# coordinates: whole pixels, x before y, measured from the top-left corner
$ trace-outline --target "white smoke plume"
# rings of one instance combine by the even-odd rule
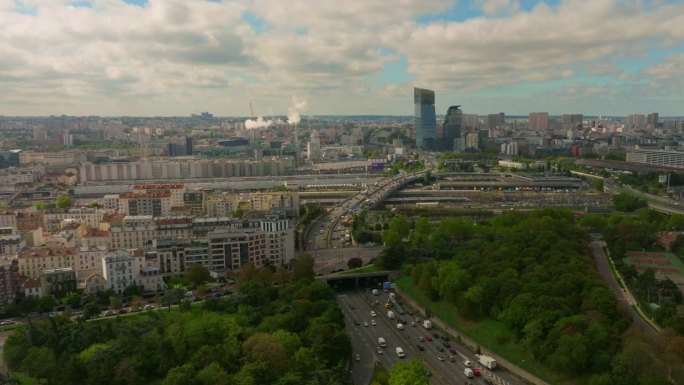
[[[292,125],[296,125],[301,121],[301,117],[299,111],[306,109],[308,104],[307,104],[306,100],[300,99],[295,95],[293,95],[291,105],[288,110],[287,120],[288,124]]]
[[[273,125],[273,121],[269,119],[270,120],[265,120],[260,116],[255,119],[256,120],[248,119],[245,122],[245,127],[248,129],[265,128],[269,127]]]

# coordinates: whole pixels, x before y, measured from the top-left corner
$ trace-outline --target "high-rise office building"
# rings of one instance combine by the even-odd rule
[[[549,123],[549,117],[548,112],[530,112],[529,115],[529,127],[531,131],[543,131],[547,130],[549,126],[548,121]]]
[[[563,114],[561,117],[561,123],[563,131],[573,130],[581,127],[583,123],[583,114]]]
[[[494,128],[499,126],[503,126],[505,123],[505,113],[501,112],[497,114],[489,114],[487,117],[487,127],[485,128]]]
[[[463,111],[459,108],[460,104],[455,106],[450,106],[447,111],[443,125],[442,149],[448,151],[454,151],[454,139],[461,137],[461,132],[463,120]]]
[[[659,113],[652,113],[648,114],[646,123],[648,129],[654,129],[658,128],[659,120]]]
[[[627,128],[633,130],[637,130],[644,129],[646,125],[646,116],[642,114],[631,114],[633,115],[628,115],[627,124]]]
[[[434,91],[420,88],[414,88],[415,119],[416,141],[417,147],[422,150],[431,150],[435,149],[436,132],[435,95]]]

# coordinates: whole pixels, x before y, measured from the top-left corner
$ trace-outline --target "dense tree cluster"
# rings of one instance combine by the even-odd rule
[[[455,218],[442,221],[431,230],[429,224],[422,223],[420,233],[411,235],[411,243],[394,244],[379,262],[395,266],[417,255],[428,262],[418,263],[410,273],[415,286],[433,300],[443,300],[452,303],[462,316],[478,319],[491,318],[504,322],[511,333],[494,336],[499,342],[518,341],[536,360],[569,377],[582,377],[592,384],[635,384],[634,380],[619,376],[626,355],[623,334],[630,324],[620,312],[614,296],[595,275],[584,232],[570,210],[545,209],[525,214],[512,212],[501,215],[488,222],[474,223],[469,219]],[[647,383],[666,383],[664,375],[650,372],[654,376]],[[591,219],[590,226],[602,226],[604,222]]]
[[[322,380],[327,384],[343,384],[345,376],[345,364],[351,353],[350,342],[343,329],[343,319],[330,288],[323,283],[301,280],[296,283],[274,287],[253,282],[240,284],[237,295],[210,300],[196,307],[186,306],[115,319],[76,323],[62,317],[53,317],[18,328],[8,339],[4,348],[7,365],[13,370],[23,372],[48,384],[132,384],[155,383],[170,385],[275,384],[279,385],[312,384]]]

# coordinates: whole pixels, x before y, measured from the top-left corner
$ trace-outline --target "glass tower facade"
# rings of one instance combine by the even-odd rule
[[[436,132],[435,95],[434,91],[420,88],[414,88],[415,119],[416,141],[417,147],[422,150],[435,150]]]
[[[463,111],[459,108],[460,104],[455,106],[450,106],[447,111],[443,127],[442,149],[446,151],[454,151],[454,139],[460,138],[463,118]]]

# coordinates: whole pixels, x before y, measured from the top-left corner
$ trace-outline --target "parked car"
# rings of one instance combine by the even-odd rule
[[[355,357],[355,359],[358,363],[361,359],[361,358],[360,354],[357,353]]]
[[[15,321],[10,319],[7,319],[0,322],[0,325],[10,325],[15,324]]]
[[[442,343],[443,346],[448,349],[449,348],[451,348],[451,344],[450,346],[449,342],[446,342],[446,341]]]
[[[431,336],[427,335],[429,336],[426,336],[427,341],[432,341],[433,340]]]

